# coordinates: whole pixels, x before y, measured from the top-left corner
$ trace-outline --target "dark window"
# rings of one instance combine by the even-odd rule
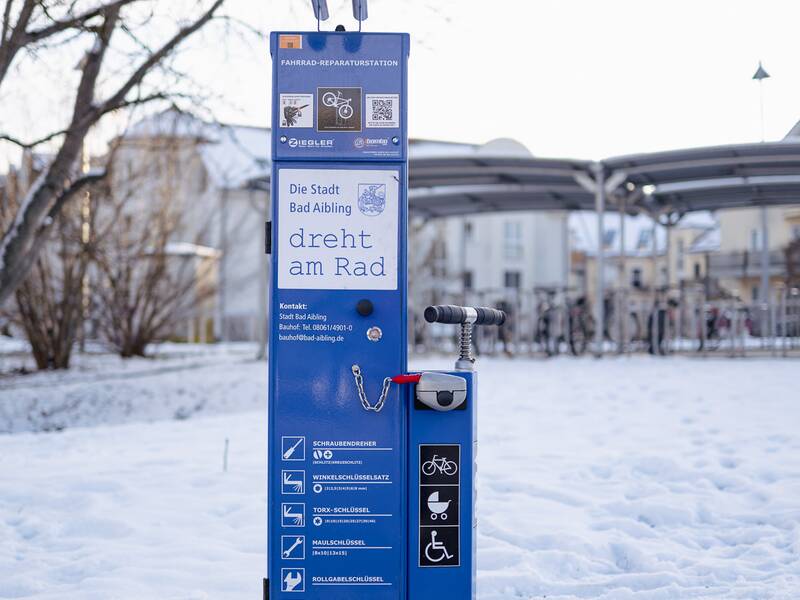
[[[699,280],[701,277],[701,267],[700,263],[695,263],[694,266],[694,277]]]
[[[463,274],[463,286],[465,290],[473,290],[473,273],[470,271],[465,271]]]
[[[631,283],[632,287],[637,288],[642,288],[642,272],[640,268],[633,268],[631,275]]]
[[[473,236],[473,226],[471,222],[465,221],[463,224],[463,230],[464,236],[466,240],[472,240]]]
[[[521,285],[521,273],[518,271],[506,271],[504,274],[504,284],[506,288],[520,289]]]

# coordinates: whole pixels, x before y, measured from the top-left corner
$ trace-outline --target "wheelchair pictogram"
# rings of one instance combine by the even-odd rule
[[[438,534],[437,530],[432,530],[430,535],[431,541],[426,545],[425,552],[426,558],[432,563],[439,563],[446,559],[452,559],[453,555],[448,551],[444,543],[436,540]]]

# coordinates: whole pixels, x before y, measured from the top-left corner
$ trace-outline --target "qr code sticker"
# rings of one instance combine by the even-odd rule
[[[393,112],[394,104],[392,100],[388,99],[372,99],[372,120],[377,121],[393,121]]]
[[[367,119],[366,126],[370,128],[394,128],[399,127],[399,118],[400,104],[399,95],[381,94],[366,94]]]

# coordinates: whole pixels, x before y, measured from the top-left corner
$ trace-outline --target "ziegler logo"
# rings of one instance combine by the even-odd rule
[[[294,148],[300,147],[303,148],[332,148],[334,145],[334,139],[328,139],[317,140],[313,139],[300,139],[292,137],[288,141],[289,147]]]

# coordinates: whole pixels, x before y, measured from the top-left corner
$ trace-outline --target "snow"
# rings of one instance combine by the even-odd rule
[[[253,344],[231,344],[212,346],[181,344],[161,344],[150,347],[151,358],[122,359],[112,355],[94,353],[74,355],[71,370],[46,372],[33,375],[7,375],[0,379],[0,434],[27,431],[58,431],[68,427],[170,419],[186,419],[197,413],[214,414],[246,410],[256,410],[264,404],[266,378],[264,364],[255,360],[256,348]],[[6,355],[0,362],[6,368],[34,368],[29,356]]]
[[[631,357],[597,360],[562,358],[551,361],[479,359],[478,588],[480,600],[523,598],[623,600],[701,598],[740,599],[794,598],[800,586],[800,410],[796,398],[797,365],[793,361]],[[265,363],[251,361],[242,347],[177,355],[178,347],[166,347],[159,358],[122,367],[106,357],[86,358],[82,370],[55,382],[50,374],[0,379],[0,406],[26,404],[35,393],[38,404],[73,399],[59,433],[19,433],[0,437],[0,598],[73,599],[250,599],[260,597],[265,564]],[[419,358],[415,367],[447,368],[450,360]],[[180,420],[173,413],[178,405],[201,407]],[[227,473],[222,470],[225,439],[230,443]],[[100,409],[108,402],[127,410]],[[35,418],[26,428],[42,426]]]

